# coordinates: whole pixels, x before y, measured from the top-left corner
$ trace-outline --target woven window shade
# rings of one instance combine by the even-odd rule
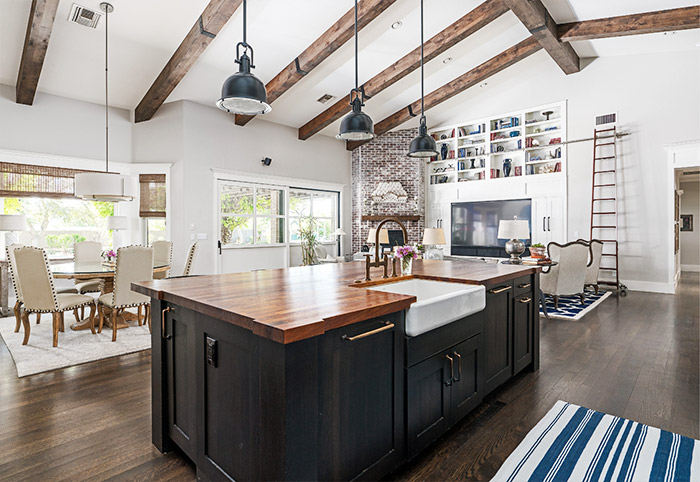
[[[140,196],[140,217],[166,217],[166,178],[165,174],[139,174]]]
[[[82,170],[14,163],[0,162],[0,197],[38,197],[61,198],[74,198],[74,178],[75,174],[95,171]]]

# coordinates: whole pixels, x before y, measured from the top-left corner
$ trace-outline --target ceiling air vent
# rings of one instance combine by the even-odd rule
[[[595,125],[598,126],[609,124],[615,124],[616,122],[616,113],[612,113],[608,114],[596,116],[595,122]]]
[[[324,95],[317,99],[317,101],[323,104],[327,103],[328,102],[332,99],[334,98],[334,96],[329,94],[324,94]]]
[[[71,8],[68,21],[74,23],[95,29],[97,28],[98,22],[102,14],[74,3]]]
[[[684,175],[695,175],[700,174],[700,171],[696,170],[694,171],[685,171],[681,174]]]

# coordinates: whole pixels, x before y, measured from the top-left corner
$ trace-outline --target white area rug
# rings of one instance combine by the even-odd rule
[[[39,373],[148,349],[151,347],[151,338],[147,326],[138,326],[137,321],[130,322],[130,327],[119,330],[116,342],[111,341],[112,329],[105,327],[101,334],[92,334],[90,330],[74,331],[69,327],[75,321],[71,313],[67,312],[65,316],[65,333],[59,333],[58,347],[52,347],[53,340],[51,315],[44,314],[39,325],[35,324],[36,316],[30,315],[31,328],[28,345],[21,345],[25,333],[22,326],[19,332],[14,333],[15,317],[0,318],[0,334],[14,360],[19,378]]]

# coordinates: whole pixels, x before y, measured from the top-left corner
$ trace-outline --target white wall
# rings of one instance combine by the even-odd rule
[[[15,87],[0,84],[0,148],[14,150],[91,159],[105,159],[105,118],[104,107],[99,105],[37,92],[33,106],[22,105],[15,102]],[[129,111],[110,107],[110,160],[121,162],[132,162],[132,131]]]
[[[489,79],[487,87],[471,89],[450,100],[449,107],[441,109],[441,124],[448,124],[561,100],[568,100],[568,140],[592,137],[594,116],[617,111],[622,131],[632,133],[620,142],[618,169],[621,253],[620,267],[621,277],[631,289],[658,291],[673,290],[668,275],[671,269],[665,256],[650,256],[649,253],[666,253],[673,249],[665,229],[659,228],[670,223],[666,200],[672,196],[672,179],[667,179],[665,145],[700,139],[700,118],[697,113],[700,102],[700,59],[696,52],[666,53],[593,59],[580,73],[566,76],[558,69],[546,52],[542,51]],[[568,238],[588,237],[590,220],[592,153],[592,142],[571,144],[568,149]]]
[[[696,223],[700,222],[700,182],[697,181],[693,182],[681,182],[680,187],[683,191],[681,198],[681,205],[680,214],[693,214],[693,231],[689,232],[685,231],[680,233],[680,258],[682,271],[700,271],[700,226]]]
[[[341,142],[320,135],[306,141],[298,141],[296,129],[256,119],[244,127],[235,126],[233,116],[214,108],[187,101],[179,101],[174,105],[166,104],[152,120],[134,125],[134,162],[166,161],[175,163],[172,169],[171,216],[171,236],[174,243],[174,273],[180,272],[192,235],[206,234],[207,240],[199,240],[200,246],[195,272],[210,273],[215,270],[217,234],[215,230],[213,176],[212,169],[236,171],[257,175],[302,179],[342,184],[348,186],[341,195],[341,217],[345,231],[350,233],[350,156]],[[271,167],[264,167],[260,162],[265,156],[273,159]],[[247,255],[254,255],[253,250],[247,249]]]

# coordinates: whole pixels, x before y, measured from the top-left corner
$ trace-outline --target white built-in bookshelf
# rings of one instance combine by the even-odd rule
[[[488,182],[505,178],[541,176],[566,171],[566,151],[565,147],[566,135],[566,102],[560,102],[529,109],[432,129],[430,133],[436,140],[440,155],[428,164],[429,185],[435,185],[466,182]]]

